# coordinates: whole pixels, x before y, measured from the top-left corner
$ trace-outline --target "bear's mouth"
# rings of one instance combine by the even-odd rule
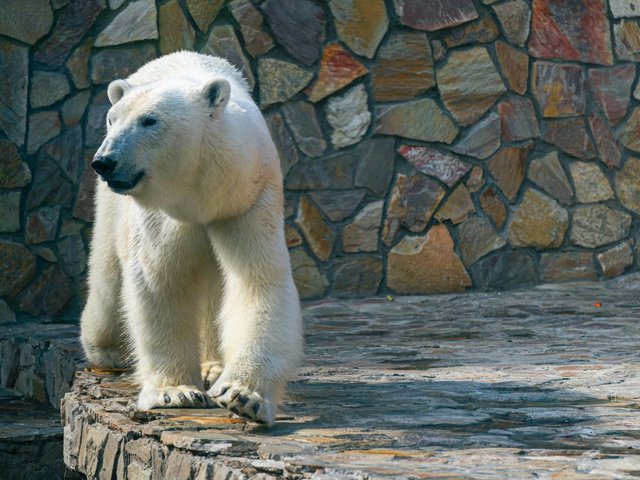
[[[144,175],[143,170],[135,175],[132,179],[128,181],[108,180],[107,183],[110,188],[117,193],[123,193],[127,191],[131,190],[137,185]]]

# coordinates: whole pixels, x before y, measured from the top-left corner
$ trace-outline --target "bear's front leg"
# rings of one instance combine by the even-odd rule
[[[265,189],[257,203],[248,212],[237,218],[211,224],[207,230],[224,276],[224,294],[219,318],[224,370],[207,394],[218,404],[245,418],[270,425],[274,422],[277,404],[288,379],[293,373],[301,358],[303,345],[301,312],[297,292],[293,282],[288,252],[284,237],[281,201],[276,186]]]
[[[200,368],[200,318],[203,314],[198,306],[203,294],[192,280],[193,272],[175,270],[185,264],[174,256],[170,265],[166,265],[167,257],[162,257],[165,265],[157,269],[154,263],[156,257],[148,256],[146,265],[136,257],[127,262],[124,282],[126,318],[136,362],[136,376],[141,387],[137,405],[142,409],[176,407],[180,408],[191,407],[202,408],[210,404],[203,390]]]

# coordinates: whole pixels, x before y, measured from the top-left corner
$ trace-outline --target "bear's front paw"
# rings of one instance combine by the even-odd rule
[[[271,426],[274,421],[275,414],[273,402],[269,399],[264,397],[258,392],[251,389],[239,382],[218,381],[211,389],[207,391],[207,395],[216,403],[222,407],[227,409],[244,419]]]
[[[191,386],[181,385],[174,387],[147,387],[143,388],[138,398],[137,407],[143,410],[147,410],[155,408],[204,408],[210,406],[209,398],[196,386]]]

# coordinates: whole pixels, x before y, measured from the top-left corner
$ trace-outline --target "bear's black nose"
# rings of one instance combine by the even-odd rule
[[[101,176],[104,177],[112,173],[115,169],[117,162],[108,156],[95,156],[91,164],[92,168]]]

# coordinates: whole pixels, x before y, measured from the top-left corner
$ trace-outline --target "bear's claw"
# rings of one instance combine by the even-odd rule
[[[223,369],[220,363],[216,362],[205,362],[201,364],[201,373],[205,390],[210,389],[218,379]]]
[[[174,387],[144,388],[140,394],[137,403],[137,407],[143,410],[147,410],[155,408],[205,408],[213,405],[203,393],[197,387],[183,385]]]
[[[261,424],[272,425],[274,420],[275,414],[272,402],[258,393],[238,382],[217,382],[207,393],[211,400],[224,408],[245,419],[251,421]]]

